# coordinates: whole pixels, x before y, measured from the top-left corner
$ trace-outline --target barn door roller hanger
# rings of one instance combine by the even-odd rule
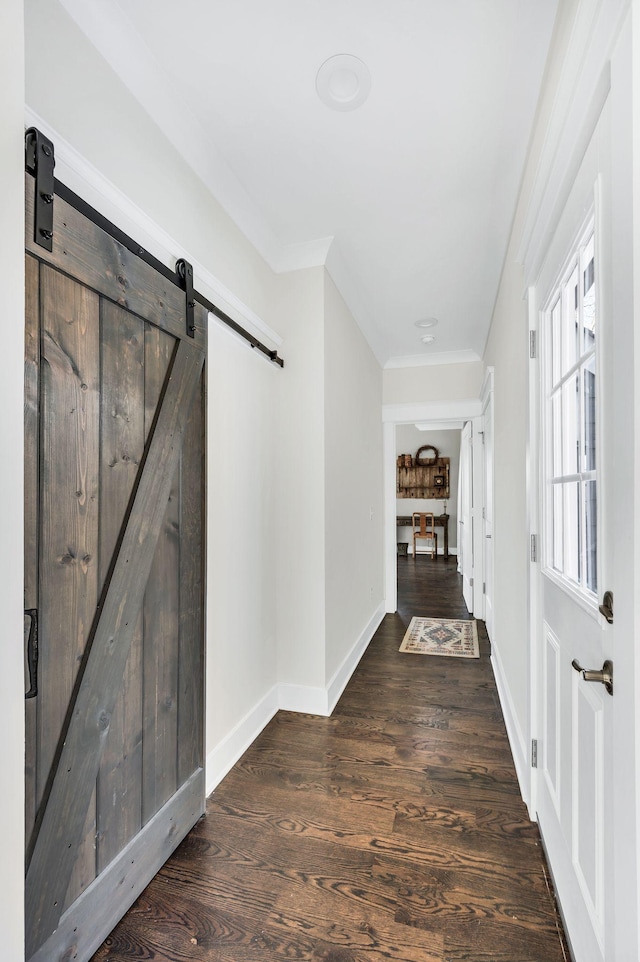
[[[35,177],[35,201],[34,242],[51,253],[52,250],[54,194],[55,190],[54,173],[55,160],[53,143],[35,127],[31,127],[26,132],[26,167]]]

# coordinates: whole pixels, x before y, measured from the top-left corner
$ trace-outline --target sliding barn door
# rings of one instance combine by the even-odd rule
[[[26,831],[26,958],[31,960],[88,959],[204,810],[203,739],[204,374],[206,311],[196,306],[195,336],[187,337],[185,293],[79,212],[56,196],[52,252],[26,241],[26,523],[25,634],[27,676]],[[33,236],[34,179],[27,175],[27,239]]]

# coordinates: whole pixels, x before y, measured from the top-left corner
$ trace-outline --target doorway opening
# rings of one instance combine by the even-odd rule
[[[471,426],[478,452],[472,473],[474,505],[470,514],[474,542],[479,546],[484,543],[483,516],[485,482],[481,447],[483,438],[483,401],[479,398],[460,401],[389,405],[383,406],[384,460],[385,551],[386,611],[390,613],[397,610],[398,597],[397,580],[397,545],[400,540],[398,528],[397,469],[398,441],[404,441],[406,429],[410,427],[430,444],[436,433],[458,432],[458,438],[468,422]],[[484,618],[483,571],[484,551],[476,550],[473,554],[473,598],[469,612],[478,618]],[[455,531],[449,526],[449,543],[459,549],[458,524]],[[451,497],[447,501],[447,512],[451,512]],[[456,498],[456,517],[460,514]],[[420,425],[420,431],[415,430],[415,425]]]

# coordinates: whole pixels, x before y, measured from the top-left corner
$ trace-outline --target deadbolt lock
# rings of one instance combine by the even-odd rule
[[[613,593],[610,591],[605,591],[602,603],[599,607],[599,611],[605,618],[609,624],[613,624]]]

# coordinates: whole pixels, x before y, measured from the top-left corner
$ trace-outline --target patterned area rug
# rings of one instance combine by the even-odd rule
[[[476,620],[460,620],[413,617],[398,651],[410,653],[472,658],[479,658],[479,650]]]

